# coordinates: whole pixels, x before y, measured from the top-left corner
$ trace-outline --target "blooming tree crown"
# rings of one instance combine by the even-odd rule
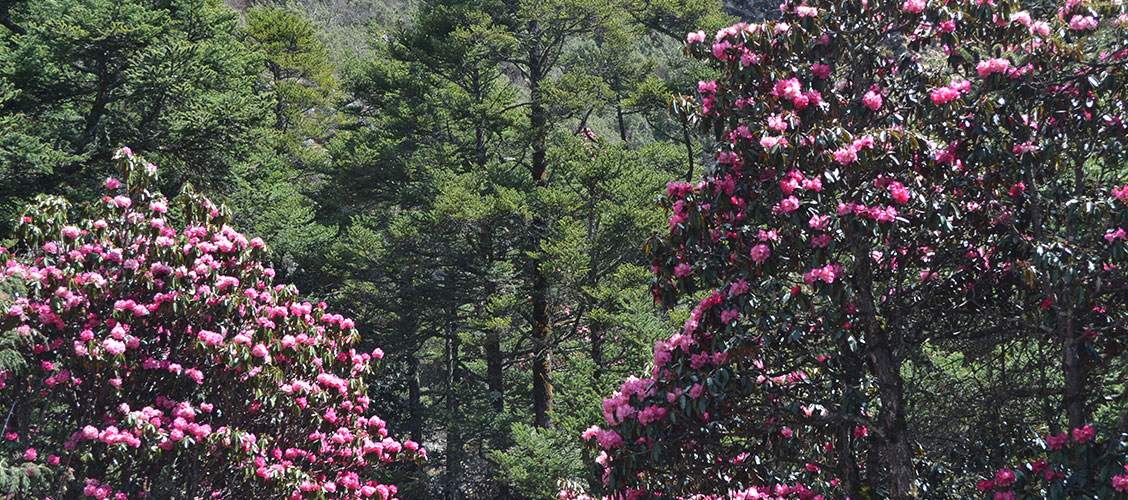
[[[4,422],[6,439],[20,448],[7,462],[21,464],[38,479],[27,493],[40,498],[71,496],[76,491],[98,499],[253,496],[276,498],[394,498],[397,487],[373,480],[378,466],[392,461],[422,459],[426,453],[417,443],[390,438],[385,422],[373,413],[365,381],[384,352],[358,350],[359,337],[352,320],[300,299],[296,287],[274,282],[275,271],[261,262],[265,255],[263,239],[244,236],[227,225],[227,210],[186,187],[172,202],[155,190],[157,167],[124,148],[117,153],[122,177],[106,179],[107,196],[83,208],[83,217],[72,219],[72,207],[59,198],[42,198],[18,220],[17,245],[0,256],[4,268],[2,327],[27,363],[23,368],[0,373],[0,403],[10,416]]]
[[[1067,353],[1103,353],[1125,335],[1123,302],[1128,190],[1123,183],[1128,48],[1123,44],[1124,4],[1070,0],[1040,19],[1017,2],[988,0],[788,1],[781,3],[781,19],[687,34],[686,54],[707,62],[721,77],[698,83],[698,95],[675,99],[671,107],[717,140],[716,156],[697,183],[672,182],[663,203],[670,212],[669,234],[647,246],[655,276],[652,293],[667,308],[687,301],[693,311],[681,330],[655,344],[653,370],[644,378],[631,378],[602,403],[606,424],[583,434],[598,457],[593,469],[615,498],[707,494],[719,499],[857,497],[865,489],[907,499],[920,485],[906,419],[900,353],[921,347],[929,334],[939,337],[1021,327]],[[1090,446],[1091,461],[1062,458],[1033,474],[1029,464],[983,492],[1004,497],[1023,491],[1058,492],[1058,498],[1125,492],[1123,439],[1113,435],[1106,446]],[[1086,404],[1067,397],[1070,428],[1085,429]],[[1067,469],[1092,480],[1053,483]],[[1085,368],[1063,375],[1085,385]]]

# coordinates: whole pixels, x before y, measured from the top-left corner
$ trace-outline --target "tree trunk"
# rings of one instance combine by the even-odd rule
[[[854,452],[854,429],[857,425],[845,418],[835,432],[834,444],[837,461],[837,472],[843,483],[843,488],[850,498],[861,498],[861,481],[860,472]],[[865,398],[861,386],[863,375],[863,360],[858,353],[851,350],[850,344],[844,336],[838,343],[843,371],[842,384],[844,388],[843,404],[840,410],[844,416],[856,416],[860,411],[861,403]]]
[[[409,413],[411,417],[409,424],[409,432],[412,440],[418,443],[423,443],[423,411],[421,403],[421,395],[419,365],[419,361],[414,352],[410,353],[408,359],[409,409]]]
[[[461,410],[459,404],[459,398],[455,390],[459,357],[459,340],[457,334],[453,332],[448,332],[446,360],[446,408],[448,421],[446,427],[446,463],[449,500],[461,500],[461,473],[463,457],[463,444],[461,432],[462,426],[459,417]]]
[[[861,498],[860,492],[861,480],[853,449],[853,430],[850,424],[843,422],[836,431],[834,444],[836,457],[838,461],[836,468],[842,481],[843,488],[850,498]]]
[[[598,323],[592,325],[590,332],[589,330],[591,353],[593,364],[593,377],[597,382],[601,379],[603,372],[603,334],[604,330],[602,324]]]
[[[1080,351],[1083,340],[1079,334],[1073,331],[1071,311],[1067,311],[1064,318],[1059,317],[1059,333],[1062,340],[1062,367],[1064,374],[1063,401],[1066,411],[1068,424],[1070,429],[1085,426],[1088,420],[1088,414],[1086,406],[1086,388],[1087,370]],[[1069,304],[1062,304],[1067,308]]]
[[[1089,418],[1086,402],[1087,394],[1086,385],[1088,368],[1080,352],[1084,341],[1083,335],[1075,324],[1076,298],[1068,284],[1064,284],[1054,298],[1054,306],[1057,313],[1057,325],[1059,339],[1062,343],[1062,355],[1064,382],[1063,403],[1066,409],[1068,422],[1071,429],[1085,426]],[[1074,175],[1073,184],[1074,196],[1080,198],[1085,193],[1085,175],[1084,166],[1087,159],[1078,150],[1072,159]],[[1066,240],[1072,248],[1080,244],[1078,217],[1074,215],[1067,220]]]
[[[22,35],[27,35],[27,30],[15,24],[10,18],[9,10],[11,6],[11,2],[5,2],[0,8],[0,24],[17,34]]]
[[[98,61],[96,65],[97,71],[98,85],[91,108],[85,118],[83,137],[85,142],[82,146],[87,146],[96,142],[98,128],[106,112],[106,108],[109,102],[109,93],[111,89],[111,83],[113,76],[104,74],[107,71],[105,61]]]
[[[911,444],[908,438],[902,382],[899,363],[893,354],[886,329],[878,322],[873,294],[874,280],[872,270],[871,249],[866,245],[859,245],[855,250],[854,258],[857,269],[854,285],[858,300],[857,307],[864,331],[868,354],[876,377],[881,408],[878,420],[884,439],[883,446],[885,467],[889,480],[887,485],[891,498],[896,500],[916,498],[915,474],[913,466]]]
[[[625,125],[625,121],[623,111],[621,105],[616,105],[617,118],[618,126],[620,137],[625,146],[628,141],[627,130]]]
[[[504,400],[503,371],[502,356],[500,344],[500,335],[496,332],[490,332],[485,347],[486,352],[487,372],[487,383],[490,394],[489,395],[494,410],[499,413],[503,412],[504,408]]]
[[[532,369],[533,375],[534,424],[538,427],[546,427],[551,424],[548,415],[552,408],[553,391],[550,372],[551,348],[548,342],[551,328],[548,316],[548,285],[543,266],[543,259],[539,256],[532,259],[533,273],[531,296],[533,312],[532,316],[531,335],[533,341],[534,357]],[[534,42],[529,49],[530,124],[532,129],[532,158],[531,173],[538,189],[548,185],[547,172],[546,139],[547,111],[543,106],[539,84],[544,75],[540,60],[542,56],[539,43]],[[531,230],[535,247],[531,250],[539,255],[547,230],[547,224],[543,214],[537,213],[533,218]],[[530,23],[529,32],[536,38],[538,30],[535,21]]]
[[[496,330],[488,333],[486,344],[487,382],[491,403],[495,411],[499,413],[504,412],[504,389],[503,366],[500,335]],[[486,125],[484,119],[475,127],[477,167],[481,171],[485,171],[488,160],[488,151],[486,141]],[[487,91],[486,86],[482,84],[481,71],[475,70],[472,76],[476,102],[480,105],[484,102],[484,95]],[[486,231],[483,236],[491,265],[494,261],[492,232]],[[488,281],[486,287],[486,296],[491,297],[496,292],[494,282]]]
[[[916,498],[915,475],[913,467],[911,446],[907,436],[907,427],[904,414],[904,404],[901,380],[899,374],[899,365],[894,358],[883,331],[869,337],[874,368],[878,379],[878,392],[881,402],[881,409],[879,420],[885,439],[885,460],[890,481],[891,498],[898,499]]]

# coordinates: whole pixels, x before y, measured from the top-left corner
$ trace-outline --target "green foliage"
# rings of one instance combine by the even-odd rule
[[[412,436],[446,441],[427,468],[433,477],[432,495],[551,497],[558,477],[579,477],[572,459],[548,463],[552,471],[504,456],[548,457],[553,449],[577,449],[563,443],[597,420],[599,396],[610,379],[644,365],[651,344],[665,324],[647,295],[641,249],[646,238],[665,224],[652,203],[667,181],[685,172],[684,143],[654,143],[655,134],[644,116],[663,116],[673,86],[645,76],[660,67],[684,75],[677,41],[653,35],[615,4],[569,0],[552,2],[421,2],[412,19],[373,44],[372,59],[349,64],[343,80],[350,123],[328,146],[336,169],[328,185],[338,203],[324,210],[344,231],[329,250],[325,274],[338,277],[332,287],[354,308],[350,312],[386,346],[405,376],[401,384],[382,383],[375,393],[409,411]],[[551,384],[556,393],[551,430],[529,431],[535,391],[528,374],[538,355],[551,358]],[[535,337],[533,296],[544,296],[548,336]]]
[[[574,434],[551,428],[543,429],[520,423],[514,423],[510,433],[514,445],[505,450],[491,450],[489,456],[498,463],[505,479],[528,497],[535,499],[554,499],[559,489],[558,478],[574,477],[580,473],[583,467],[580,447],[577,443]]]
[[[257,7],[280,8],[302,13],[314,25],[318,37],[328,50],[329,57],[336,63],[345,63],[352,60],[367,59],[372,56],[372,38],[385,36],[395,26],[408,20],[414,11],[416,1],[412,0],[250,0],[246,2]],[[228,2],[235,5],[238,0]]]
[[[262,61],[256,90],[269,107],[271,118],[268,124],[257,131],[258,149],[254,155],[234,168],[230,191],[224,199],[236,208],[237,224],[265,235],[274,250],[280,268],[286,276],[307,289],[316,290],[321,283],[316,274],[323,264],[323,250],[335,233],[334,225],[323,223],[318,216],[320,205],[314,199],[325,185],[327,173],[331,169],[329,155],[324,145],[342,123],[342,115],[334,108],[341,97],[335,65],[330,59],[311,22],[299,13],[279,8],[261,7],[248,10],[242,40]]]
[[[264,239],[270,244],[278,270],[288,278],[304,287],[314,288],[320,282],[312,272],[320,269],[323,261],[324,248],[336,234],[335,227],[323,223],[318,217],[319,204],[312,198],[324,182],[318,172],[301,169],[299,164],[288,161],[292,156],[265,152],[259,156],[259,162],[242,165],[235,169],[231,191],[225,198],[236,211],[234,221],[238,226],[265,235]]]
[[[161,191],[170,195],[187,182],[206,187],[233,210],[230,225],[264,236],[280,276],[314,296],[331,297],[357,319],[366,346],[382,345],[392,377],[371,382],[373,402],[387,408],[388,424],[435,448],[428,465],[391,471],[403,498],[458,497],[552,497],[557,478],[580,476],[573,454],[538,469],[500,459],[499,451],[554,460],[554,449],[576,452],[575,435],[599,419],[598,405],[610,382],[649,363],[649,347],[668,324],[647,293],[642,243],[666,223],[652,205],[656,196],[710,140],[667,114],[669,99],[691,91],[708,70],[681,57],[681,38],[689,26],[722,25],[719,3],[710,0],[640,1],[415,1],[321,0],[232,2],[243,15],[214,0],[59,0],[50,2],[15,2],[0,9],[5,28],[0,62],[0,231],[39,192],[91,199],[109,171],[111,151],[124,143],[162,165]],[[556,393],[551,430],[530,428],[534,395],[528,371],[538,352],[550,357],[550,382]],[[533,339],[532,295],[544,298],[548,336]]]
[[[231,174],[231,168],[254,151],[255,129],[264,124],[266,107],[254,89],[261,61],[238,41],[237,15],[218,0],[62,0],[54,2],[20,2],[4,8],[11,23],[0,47],[0,124],[8,133],[0,144],[0,176],[7,180],[1,193],[10,209],[28,193],[48,192],[90,194],[93,186],[109,171],[112,150],[127,143],[167,166],[166,186],[175,187],[188,180],[200,185],[223,185]],[[0,213],[6,233],[12,211]]]
[[[6,459],[0,457],[0,492],[12,492],[27,491],[37,484],[41,484],[48,480],[52,477],[46,474],[47,468],[41,465],[25,462],[8,463]]]
[[[273,95],[274,127],[293,143],[300,143],[310,138],[322,138],[332,126],[330,104],[336,95],[338,83],[335,73],[335,65],[329,60],[327,48],[321,43],[309,21],[297,13],[275,8],[255,8],[247,11],[246,24],[247,46],[262,52],[265,57],[267,71],[264,77],[266,90]],[[295,149],[299,144],[286,144]]]

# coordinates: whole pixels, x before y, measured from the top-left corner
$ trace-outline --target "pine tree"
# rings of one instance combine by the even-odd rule
[[[8,132],[0,146],[0,175],[6,180],[0,193],[6,211],[0,214],[0,229],[7,233],[13,210],[36,193],[46,192],[91,196],[98,181],[110,171],[112,151],[126,143],[168,166],[164,185],[171,191],[187,180],[199,185],[223,187],[232,168],[255,151],[256,131],[265,124],[267,108],[254,88],[261,61],[238,41],[237,14],[217,0],[61,0],[57,2],[21,2],[4,6],[4,43],[0,47],[0,89],[4,89],[0,110],[0,121]]]

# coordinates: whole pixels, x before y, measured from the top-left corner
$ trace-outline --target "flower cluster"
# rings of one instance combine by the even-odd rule
[[[360,352],[353,321],[298,298],[296,287],[273,283],[274,271],[261,262],[265,249],[261,238],[247,238],[227,225],[225,209],[187,190],[172,202],[146,188],[156,181],[156,168],[124,148],[118,154],[124,180],[107,179],[108,194],[90,207],[84,220],[70,221],[70,207],[57,199],[43,199],[24,214],[18,228],[19,245],[3,256],[4,286],[13,293],[4,296],[3,329],[15,332],[30,368],[24,373],[5,375],[7,387],[0,400],[13,411],[5,429],[28,447],[23,461],[44,464],[49,490],[27,493],[48,499],[61,483],[78,482],[84,495],[96,498],[213,497],[256,495],[275,498],[393,498],[397,488],[362,476],[374,465],[404,459],[421,459],[426,452],[413,442],[401,443],[390,437],[384,421],[373,414],[363,380],[382,351]]]
[[[1077,480],[1067,481],[1067,477],[1075,478],[1096,472],[1096,477],[1109,478],[1104,481],[1097,481],[1096,489],[1105,497],[1115,498],[1115,493],[1128,493],[1128,459],[1113,445],[1108,450],[1096,445],[1096,431],[1090,424],[1057,434],[1048,434],[1044,437],[1045,453],[1017,468],[1004,467],[996,472],[993,478],[978,481],[976,485],[977,490],[996,499],[1015,499],[1016,495],[1026,492],[1028,496],[1036,496],[1041,492],[1053,490],[1060,491],[1070,498],[1083,496]]]
[[[779,20],[688,34],[686,53],[713,66],[721,77],[698,83],[699,99],[675,100],[673,107],[719,141],[715,157],[697,183],[671,183],[662,202],[670,212],[668,236],[647,246],[654,277],[651,293],[664,307],[690,309],[681,331],[654,344],[654,367],[647,378],[630,378],[603,405],[605,424],[583,434],[598,458],[592,468],[613,498],[847,498],[859,498],[880,490],[898,499],[911,496],[923,479],[915,474],[920,457],[908,428],[901,363],[917,330],[948,337],[986,328],[1013,329],[1014,317],[986,316],[973,305],[1000,299],[1034,331],[1070,332],[1069,341],[1050,345],[1074,356],[1088,356],[1124,332],[1112,325],[1124,289],[1128,188],[1103,185],[1115,176],[1084,176],[1121,167],[1125,91],[1117,82],[1128,81],[1128,51],[1086,52],[1094,20],[1124,14],[1124,6],[1067,0],[1056,19],[1040,19],[1011,1],[838,2],[785,0]],[[985,493],[1013,493],[1026,485],[1026,469],[1001,470]],[[1072,406],[1061,415],[1079,428],[1075,443],[1099,442],[1081,423],[1091,416],[1084,404]],[[1106,493],[1124,481],[1112,478],[1086,491]],[[1064,278],[1062,267],[1087,271]],[[1086,375],[1062,369],[1064,379]],[[1086,228],[1060,236],[1076,223]]]

